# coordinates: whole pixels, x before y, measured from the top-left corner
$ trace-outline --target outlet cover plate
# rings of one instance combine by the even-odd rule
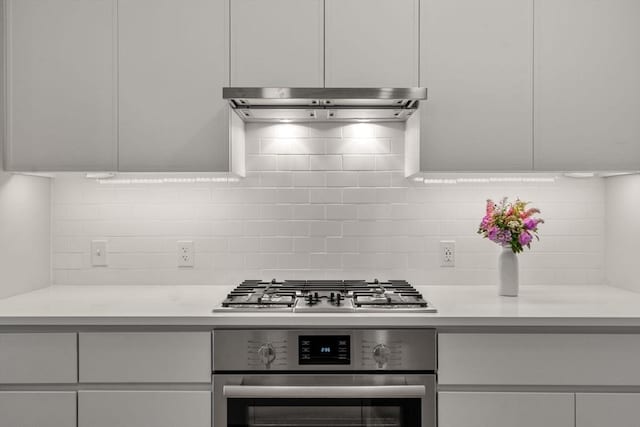
[[[455,240],[444,240],[440,242],[440,267],[455,267]]]
[[[107,257],[107,240],[91,240],[91,263],[93,267],[104,267],[108,266]]]
[[[177,242],[177,266],[184,268],[195,267],[195,257],[194,242],[189,240],[182,240]]]

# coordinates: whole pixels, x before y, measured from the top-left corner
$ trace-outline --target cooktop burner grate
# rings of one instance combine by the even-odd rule
[[[254,280],[245,280],[229,293],[219,308],[213,311],[262,311],[319,312],[424,312],[432,312],[436,311],[413,286],[404,280],[373,281],[359,280],[289,280],[279,281],[274,279],[270,281]]]

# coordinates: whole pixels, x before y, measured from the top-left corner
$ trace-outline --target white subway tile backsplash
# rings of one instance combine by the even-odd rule
[[[389,155],[380,155],[375,157],[375,170],[380,171],[394,170],[397,171],[403,170],[404,166],[404,156],[391,154]]]
[[[310,170],[323,171],[338,170],[342,169],[343,160],[341,155],[310,155]]]
[[[304,189],[296,189],[293,188],[289,189],[285,189],[277,190],[277,197],[276,199],[278,203],[309,203],[309,191]]]
[[[322,205],[294,205],[294,213],[292,218],[295,220],[324,220],[326,216],[325,213],[325,207]]]
[[[323,204],[334,203],[342,203],[342,190],[337,188],[327,188],[325,189],[310,189],[310,203],[319,203]]]
[[[358,205],[338,204],[340,205],[326,205],[326,218],[329,220],[345,220],[352,219],[357,217]]]
[[[533,250],[520,255],[522,284],[595,284],[603,282],[605,197],[603,181],[559,179],[555,184],[526,183],[427,185],[403,179],[403,127],[402,123],[314,124],[279,124],[251,123],[247,125],[248,177],[236,183],[221,183],[106,186],[75,176],[63,174],[54,181],[52,234],[53,279],[56,284],[157,284],[164,285],[201,284],[231,285],[248,278],[318,279],[404,278],[418,284],[496,284],[499,247],[475,234],[488,198],[522,197],[542,209],[546,223],[540,227],[541,241],[533,243]],[[195,241],[195,269],[177,268],[176,241],[189,239]],[[109,267],[99,268],[90,267],[90,241],[94,239],[108,240]],[[440,240],[456,240],[456,268],[440,268],[438,252]]]
[[[339,123],[318,123],[309,127],[309,136],[313,138],[315,137],[332,138],[342,138],[342,131],[343,125]]]
[[[326,239],[322,237],[303,237],[299,238],[294,238],[293,241],[294,246],[293,251],[297,253],[315,253],[326,252]]]
[[[287,154],[285,155],[279,155],[277,158],[277,169],[280,171],[305,171],[309,170],[309,155],[291,155]]]
[[[343,166],[344,170],[362,171],[371,170],[375,170],[375,161],[376,157],[373,155],[343,155]]]
[[[346,138],[338,142],[331,142],[327,144],[326,151],[329,154],[389,154],[391,151],[389,139],[377,138]]]
[[[359,248],[358,244],[359,242],[357,238],[343,237],[327,237],[326,242],[327,252],[338,253],[345,253],[358,252]]]
[[[272,171],[277,170],[277,163],[278,155],[247,155],[246,162],[246,167],[248,170],[259,171]]]
[[[349,187],[358,187],[358,174],[355,172],[328,172],[326,176],[327,182],[327,187],[342,187],[340,188]]]
[[[325,237],[334,236],[338,236],[342,235],[342,223],[337,221],[317,221],[309,223],[309,234],[312,236]]]
[[[294,178],[294,174],[290,173],[266,172],[258,175],[259,177],[259,186],[261,187],[261,191],[264,191],[264,188],[274,187],[277,188],[285,187],[289,187],[293,186]]]
[[[377,199],[377,193],[376,189],[372,188],[349,188],[343,190],[343,203],[375,203]]]
[[[293,185],[296,187],[325,187],[327,179],[325,172],[298,172],[293,174]]]
[[[358,185],[361,187],[389,187],[391,184],[391,180],[392,174],[389,172],[358,172]]]
[[[251,248],[246,252],[254,251],[259,248],[260,252],[275,252],[280,253],[284,252],[288,253],[293,251],[293,239],[289,237],[264,237],[260,239],[260,245]]]

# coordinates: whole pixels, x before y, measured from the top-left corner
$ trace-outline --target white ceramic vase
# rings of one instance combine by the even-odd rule
[[[519,284],[519,275],[518,260],[517,256],[510,247],[504,247],[498,259],[499,281],[499,295],[504,296],[509,296],[513,297],[518,296]]]

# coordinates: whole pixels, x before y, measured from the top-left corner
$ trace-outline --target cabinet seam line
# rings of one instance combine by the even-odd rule
[[[531,79],[531,105],[532,109],[531,114],[531,138],[532,136],[531,145],[531,151],[532,155],[531,160],[531,165],[532,171],[535,171],[536,164],[535,163],[535,20],[536,0],[532,0],[532,9],[531,46],[532,47],[531,54],[532,63],[531,72],[532,70]]]

